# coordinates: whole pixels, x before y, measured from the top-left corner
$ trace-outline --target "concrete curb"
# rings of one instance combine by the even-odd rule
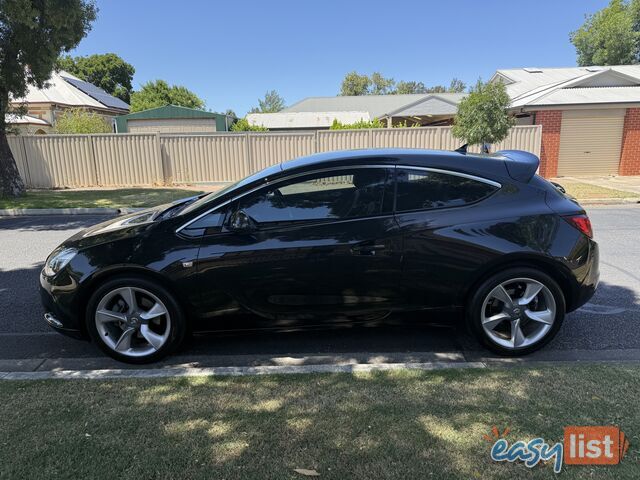
[[[580,204],[584,206],[593,205],[612,205],[635,204],[640,204],[640,198],[636,197],[629,197],[627,198],[620,198],[614,199],[610,198],[594,199],[586,199],[582,200],[578,199],[577,200]]]
[[[397,370],[403,369],[418,370],[433,370],[471,368],[486,368],[486,364],[482,362],[428,362],[424,363],[395,363],[334,365],[330,364],[293,366],[256,366],[234,367],[195,367],[156,369],[116,369],[94,370],[69,370],[26,372],[0,372],[0,380],[9,380],[86,379],[150,378],[189,377],[218,376],[245,376],[279,374],[338,373],[350,373]]]
[[[130,208],[125,207],[121,208],[58,208],[36,209],[0,209],[0,216],[27,216],[50,215],[120,215],[137,212],[146,209],[144,208]]]

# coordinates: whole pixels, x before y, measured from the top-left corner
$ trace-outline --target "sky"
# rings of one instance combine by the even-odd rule
[[[269,90],[276,89],[290,105],[308,96],[338,95],[342,78],[349,71],[369,74],[375,70],[396,80],[421,81],[428,86],[439,84],[447,85],[454,76],[472,85],[480,77],[486,80],[499,68],[572,66],[576,64],[575,50],[568,35],[582,24],[585,16],[606,6],[608,0],[446,0],[432,1],[324,0],[320,1],[186,0],[97,0],[99,14],[91,30],[71,55],[114,52],[135,66],[134,90],[149,80],[161,79],[188,87],[206,102],[206,109],[221,111],[231,108],[242,117]]]

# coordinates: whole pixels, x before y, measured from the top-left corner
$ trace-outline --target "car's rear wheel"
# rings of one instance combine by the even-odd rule
[[[473,295],[467,314],[467,318],[477,338],[489,349],[501,355],[515,356],[528,354],[544,346],[556,335],[563,321],[565,313],[565,301],[563,293],[557,283],[545,273],[531,268],[512,268],[491,276],[480,285]]]
[[[86,314],[87,330],[92,338],[105,353],[118,360],[129,363],[147,363],[156,361],[167,355],[180,344],[185,334],[185,321],[179,305],[171,294],[164,288],[156,283],[140,277],[118,277],[104,283],[94,293],[89,300]]]

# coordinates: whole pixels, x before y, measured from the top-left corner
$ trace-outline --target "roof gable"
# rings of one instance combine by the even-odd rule
[[[442,101],[457,104],[464,94],[448,93],[440,93],[438,94],[400,94],[378,95],[346,96],[322,97],[309,97],[302,100],[281,111],[282,113],[297,112],[367,112],[371,118],[381,118],[402,110],[436,96]]]
[[[640,102],[640,65],[628,65],[624,66],[604,66],[539,69],[524,69],[498,70],[491,81],[499,80],[501,76],[507,76],[514,81],[510,84],[506,84],[507,92],[512,100],[511,108],[521,108],[534,105],[541,106],[601,103],[633,103]]]
[[[78,88],[74,86],[64,78],[80,81],[81,80],[67,72],[61,71],[52,73],[50,80],[46,83],[44,88],[38,88],[32,85],[30,85],[24,98],[11,100],[17,103],[50,103],[74,107],[95,108],[124,111],[128,111],[128,106],[122,101],[122,108],[116,108],[106,105],[94,98],[88,95]],[[116,99],[97,87],[93,86],[96,90],[99,90],[105,95]]]
[[[640,85],[640,78],[610,69],[597,71],[591,75],[580,77],[571,85],[562,87],[563,88],[594,87],[611,87],[634,86]]]
[[[456,97],[442,97],[437,94],[429,94],[424,98],[412,103],[392,112],[388,112],[387,116],[402,116],[407,117],[418,116],[441,115],[456,115],[458,103],[466,94],[460,94]]]

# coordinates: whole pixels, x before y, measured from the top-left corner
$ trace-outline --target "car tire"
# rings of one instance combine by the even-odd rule
[[[85,319],[88,334],[101,350],[118,361],[134,364],[152,363],[161,359],[172,352],[183,342],[187,329],[185,317],[176,299],[167,289],[155,282],[146,278],[137,276],[121,276],[106,281],[99,286],[91,296],[87,304]]]
[[[470,329],[479,341],[491,351],[503,356],[522,356],[533,352],[541,348],[554,338],[561,326],[565,317],[566,305],[564,295],[557,282],[544,272],[533,268],[520,267],[507,269],[492,275],[483,281],[473,292],[466,313],[467,322]],[[531,295],[539,289],[535,296]]]

